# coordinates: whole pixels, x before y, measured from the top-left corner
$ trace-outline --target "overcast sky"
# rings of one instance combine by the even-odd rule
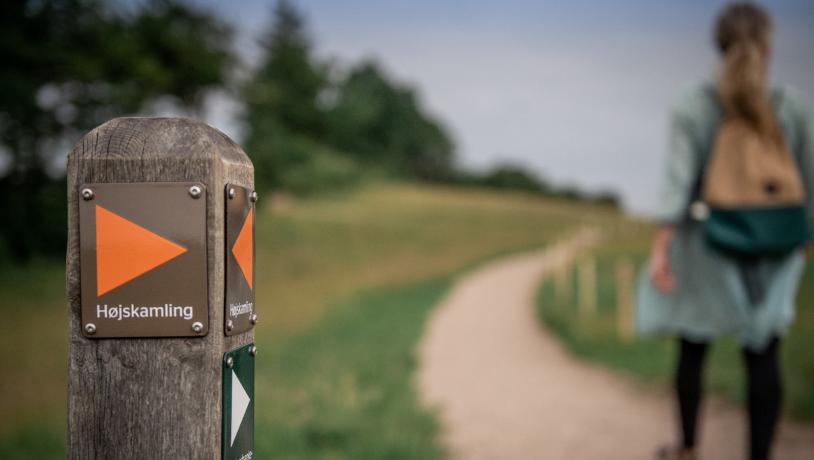
[[[397,78],[417,87],[425,105],[447,126],[456,141],[459,163],[478,170],[502,162],[519,163],[560,184],[576,184],[589,189],[612,189],[620,192],[629,210],[640,213],[653,212],[665,152],[667,111],[681,89],[713,75],[716,57],[711,46],[710,27],[723,1],[682,0],[571,1],[315,0],[294,0],[304,13],[319,56],[336,58],[344,66],[366,57],[375,57]],[[778,31],[774,69],[775,80],[795,86],[814,104],[814,1],[765,1],[775,12]],[[254,0],[234,2],[198,0],[238,26],[238,48],[248,61],[257,55],[256,37],[267,26],[275,2]],[[234,136],[240,133],[229,119],[232,110],[224,104],[211,121]]]

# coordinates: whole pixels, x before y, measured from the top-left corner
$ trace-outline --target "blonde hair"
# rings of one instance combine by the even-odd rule
[[[765,9],[753,3],[733,3],[726,7],[720,15],[715,28],[715,40],[722,57],[717,89],[727,118],[745,122],[760,135],[768,140],[782,144],[783,141],[770,99],[768,85],[770,42],[772,27],[771,17]]]

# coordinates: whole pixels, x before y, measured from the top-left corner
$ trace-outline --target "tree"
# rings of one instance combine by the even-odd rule
[[[0,257],[5,251],[19,261],[38,253],[58,253],[65,249],[65,193],[64,172],[56,165],[70,145],[89,129],[115,116],[137,113],[159,98],[173,96],[180,106],[192,109],[199,107],[207,90],[225,83],[233,59],[230,50],[231,29],[209,14],[174,0],[155,0],[129,11],[114,8],[100,0],[11,0],[0,3],[0,55],[4,64],[0,67],[0,149],[6,156],[7,167],[0,175]]]
[[[374,61],[365,61],[351,69],[347,77],[338,84],[336,101],[329,114],[330,124],[327,138],[335,147],[348,153],[363,163],[381,165],[401,176],[434,179],[446,176],[452,167],[453,143],[442,127],[421,108],[414,90],[406,86],[391,81]]]
[[[300,172],[313,164],[313,139],[321,136],[324,128],[324,115],[317,100],[327,81],[324,70],[311,56],[312,44],[306,32],[303,17],[288,1],[280,1],[274,9],[272,25],[261,40],[263,54],[259,67],[246,86],[244,96],[246,107],[246,147],[256,165],[258,187],[263,188],[292,188],[293,184],[287,178],[289,170],[296,169]],[[329,159],[328,164],[335,163]]]
[[[277,188],[297,192],[310,192],[352,183],[368,171],[375,170],[410,178],[437,178],[445,176],[451,168],[453,145],[443,128],[422,109],[413,89],[390,80],[374,61],[364,62],[350,69],[346,77],[338,80],[330,78],[327,67],[312,56],[312,44],[305,30],[304,18],[288,1],[282,0],[276,6],[271,27],[264,35],[261,64],[246,87],[246,147],[256,166],[256,180],[260,188]]]
[[[548,184],[536,175],[521,166],[509,164],[501,164],[485,174],[481,180],[482,185],[485,186],[500,189],[507,189],[541,193],[553,193]]]
[[[323,118],[317,103],[318,97],[325,85],[326,77],[311,56],[311,42],[305,31],[303,17],[288,1],[280,1],[275,8],[273,24],[260,42],[264,53],[259,67],[246,87],[245,100],[247,111],[248,144],[251,145],[260,134],[271,124],[283,128],[292,133],[309,137],[318,136],[321,132]]]

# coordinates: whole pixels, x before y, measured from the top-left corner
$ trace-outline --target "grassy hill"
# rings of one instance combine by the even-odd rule
[[[257,458],[438,458],[442,453],[435,441],[435,418],[418,407],[412,387],[413,351],[427,314],[451,284],[456,274],[490,257],[543,245],[582,224],[607,224],[620,218],[607,208],[546,199],[524,194],[401,184],[377,184],[348,194],[305,201],[261,199],[263,206],[257,217],[257,304],[261,321],[255,336],[260,353],[257,365]],[[64,272],[62,264],[42,261],[22,270],[5,269],[0,275],[1,310],[14,320],[0,322],[0,363],[6,370],[0,388],[0,458],[61,458],[64,437],[67,337],[67,316],[64,295]]]

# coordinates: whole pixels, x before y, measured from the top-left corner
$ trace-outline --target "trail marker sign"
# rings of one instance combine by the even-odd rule
[[[206,195],[204,185],[197,183],[105,183],[80,185],[79,219],[80,223],[81,296],[82,332],[88,338],[202,336],[208,333],[207,258],[206,247]]]
[[[185,118],[134,118],[115,118],[88,132],[70,152],[67,165],[67,203],[68,227],[66,279],[68,307],[67,414],[67,459],[74,460],[115,458],[121,460],[164,459],[220,459],[223,454],[223,386],[230,401],[235,400],[235,419],[239,418],[233,444],[230,431],[225,445],[234,453],[245,442],[254,407],[253,381],[244,375],[244,354],[238,354],[235,377],[223,371],[224,354],[254,341],[254,328],[232,336],[223,333],[227,257],[231,250],[226,241],[224,190],[228,183],[254,190],[254,167],[245,152],[225,134],[197,120]],[[230,380],[224,385],[224,375],[239,382],[240,388]]]
[[[241,186],[227,184],[225,188],[225,247],[226,251],[224,331],[227,336],[239,334],[251,329],[257,321],[255,305],[254,275],[255,269],[255,233],[254,229],[256,192]]]
[[[253,342],[225,353],[223,359],[222,402],[222,460],[252,460],[254,453],[254,382],[255,358],[257,350]]]

